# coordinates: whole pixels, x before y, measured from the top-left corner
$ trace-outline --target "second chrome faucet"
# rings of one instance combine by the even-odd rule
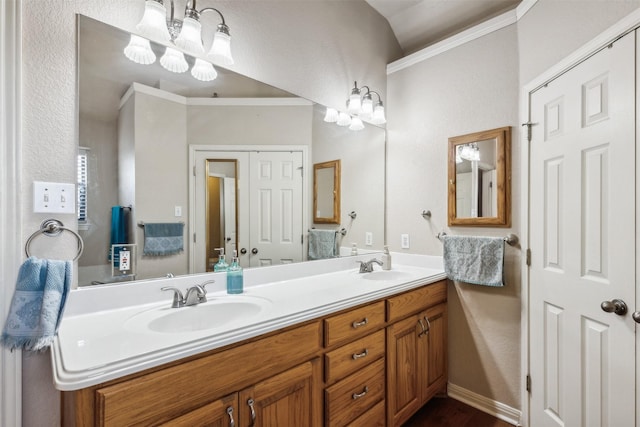
[[[368,261],[356,261],[360,263],[360,266],[359,273],[366,273],[373,272],[373,263],[376,263],[381,266],[383,265],[382,261],[379,260],[374,258]]]
[[[207,300],[206,296],[207,292],[205,288],[206,285],[215,282],[212,280],[188,288],[184,296],[178,288],[174,287],[164,287],[160,289],[163,291],[168,291],[170,290],[174,292],[171,308],[178,308],[187,306],[191,306],[206,302]]]

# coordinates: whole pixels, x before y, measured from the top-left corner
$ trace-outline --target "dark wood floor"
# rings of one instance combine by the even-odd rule
[[[449,398],[435,398],[430,401],[402,427],[512,427],[512,425],[456,400]]]

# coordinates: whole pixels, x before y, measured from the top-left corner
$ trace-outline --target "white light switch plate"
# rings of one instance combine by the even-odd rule
[[[34,213],[75,213],[76,196],[74,184],[43,182],[34,181]]]
[[[401,248],[404,249],[409,249],[410,247],[410,243],[409,234],[402,234],[401,237]]]
[[[372,246],[373,244],[373,233],[371,232],[366,232],[365,235],[365,245],[368,246]]]

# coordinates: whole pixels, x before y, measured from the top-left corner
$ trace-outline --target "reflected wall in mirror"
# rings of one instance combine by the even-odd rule
[[[199,82],[188,73],[178,74],[168,72],[157,63],[150,65],[135,64],[124,56],[123,49],[129,43],[130,33],[78,14],[78,54],[79,146],[85,148],[87,177],[87,218],[77,224],[86,246],[79,262],[78,282],[80,286],[114,281],[108,256],[111,240],[111,208],[118,205],[131,208],[127,241],[138,244],[136,280],[205,272],[209,263],[203,255],[198,268],[193,267],[188,242],[193,241],[189,193],[189,147],[195,145],[305,145],[314,156],[305,158],[302,171],[310,176],[311,164],[334,159],[342,160],[342,207],[360,212],[357,222],[342,218],[340,223],[349,230],[341,245],[349,248],[352,241],[364,248],[365,230],[374,232],[374,244],[367,249],[381,250],[384,243],[384,170],[385,132],[383,128],[367,125],[363,131],[356,132],[323,122],[325,108],[287,92],[216,66],[218,77],[212,82]],[[140,222],[184,222],[185,251],[177,255],[152,257],[142,255],[143,228],[136,226]],[[306,177],[302,189],[306,224],[312,222],[312,183]],[[367,169],[360,167],[362,152],[367,152]],[[164,49],[152,43],[158,56]],[[236,235],[242,235],[238,219]],[[290,120],[292,114],[305,120]],[[235,215],[243,215],[239,207]],[[223,159],[211,155],[208,159]],[[297,260],[307,260],[305,254]],[[209,132],[214,126],[218,133]],[[250,266],[247,254],[245,265]],[[195,60],[187,55],[187,62]]]
[[[495,129],[449,138],[448,163],[448,225],[477,226],[492,226],[509,227],[511,219],[511,127]]]
[[[313,201],[314,223],[323,224],[340,224],[340,203],[341,197],[340,193],[341,163],[339,159],[331,161],[314,164],[314,186]]]

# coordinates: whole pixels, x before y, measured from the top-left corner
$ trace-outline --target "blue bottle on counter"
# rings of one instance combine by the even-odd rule
[[[219,253],[219,260],[214,266],[214,272],[222,272],[227,271],[229,266],[225,259],[224,248],[216,248],[216,249]]]
[[[243,293],[243,271],[242,267],[238,263],[237,251],[234,249],[234,254],[232,262],[229,267],[227,271],[227,294],[239,294]]]

